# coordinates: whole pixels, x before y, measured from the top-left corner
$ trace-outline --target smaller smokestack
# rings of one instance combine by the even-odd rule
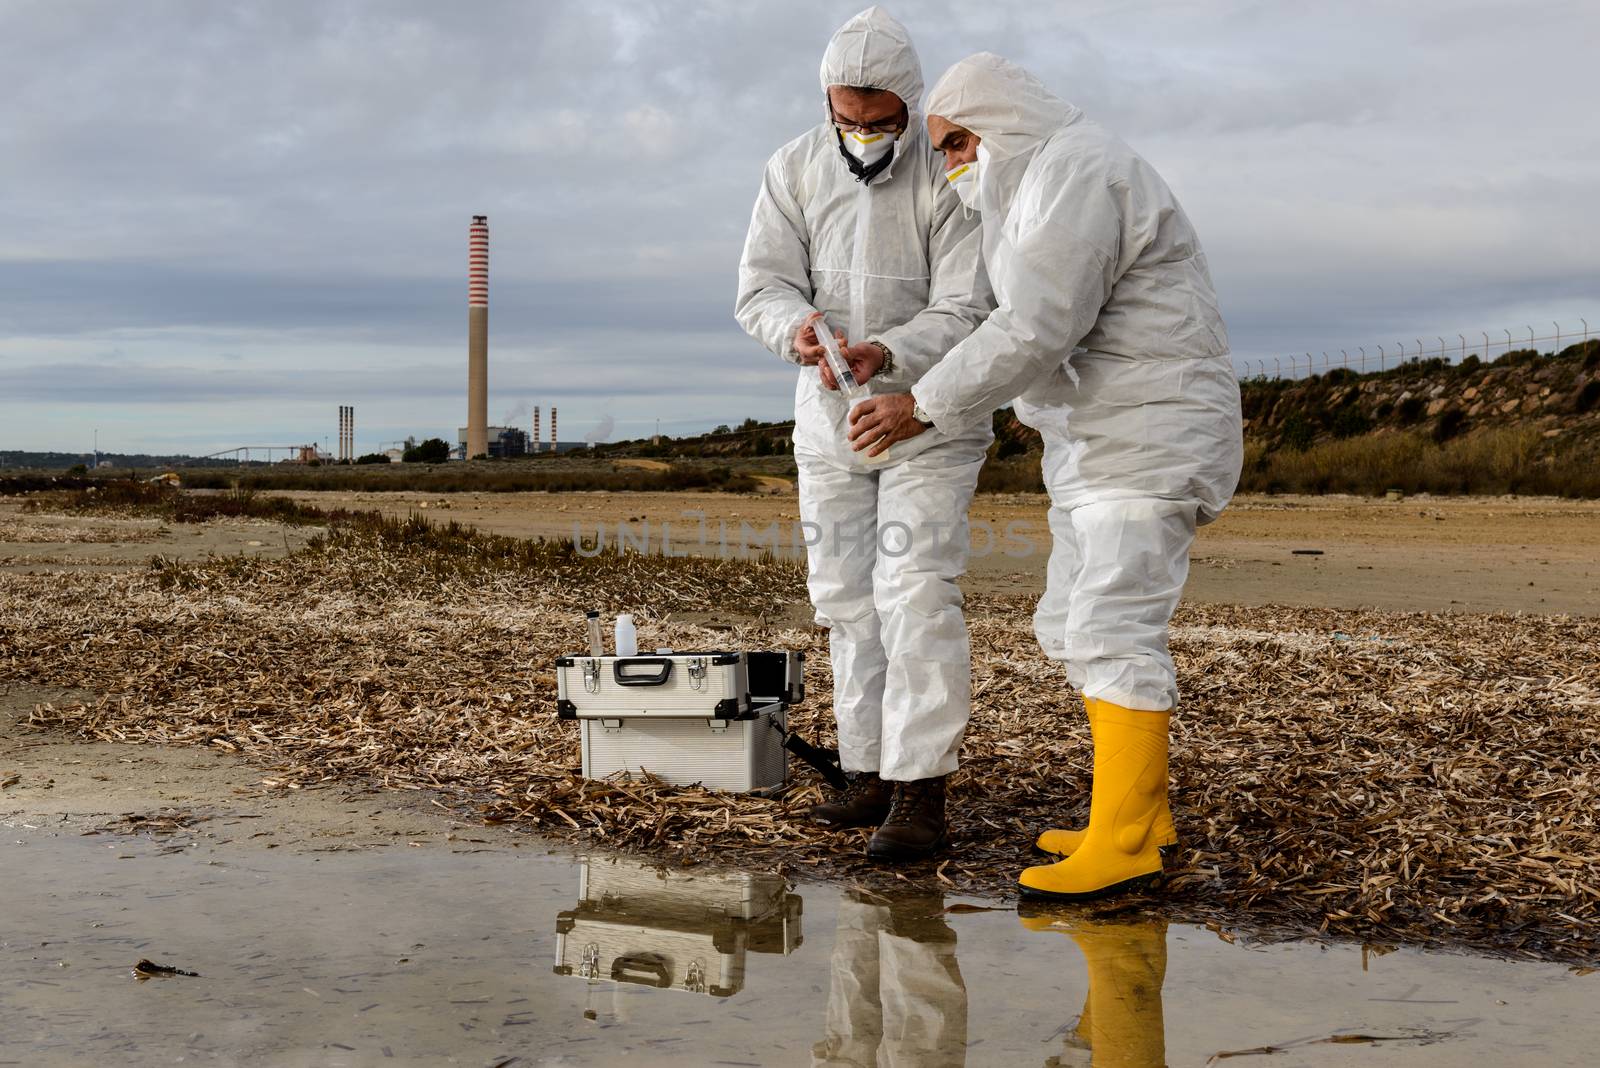
[[[532,451],[536,453],[540,450],[541,444],[540,440],[541,422],[541,409],[538,405],[533,408],[532,427]]]
[[[558,452],[557,421],[557,410],[556,406],[552,406],[551,417],[551,435],[550,440],[552,453]]]

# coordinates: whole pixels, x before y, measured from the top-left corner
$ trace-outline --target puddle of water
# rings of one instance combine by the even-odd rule
[[[1142,918],[1084,924],[1065,914],[1021,917],[1010,911],[944,913],[951,901],[935,893],[885,898],[754,875],[669,873],[615,858],[577,859],[536,848],[460,854],[432,848],[313,854],[134,838],[68,837],[8,828],[0,849],[0,1064],[503,1065],[1093,1065],[1132,1068],[1204,1064],[1218,1052],[1258,1050],[1216,1061],[1228,1066],[1591,1064],[1600,1033],[1593,1009],[1597,979],[1564,968],[1403,950],[1365,961],[1359,946],[1229,945],[1208,931]],[[139,959],[196,971],[201,977],[133,978]],[[1375,1044],[1318,1041],[1352,1033],[1396,1039]]]

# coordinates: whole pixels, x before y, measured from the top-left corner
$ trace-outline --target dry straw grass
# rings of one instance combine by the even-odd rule
[[[162,534],[156,527],[137,528],[126,526],[111,526],[100,524],[89,526],[72,526],[0,521],[0,544],[118,544],[151,542],[157,540]]]
[[[786,799],[770,801],[646,783],[596,783],[579,778],[575,726],[555,720],[552,659],[580,646],[583,609],[641,613],[641,644],[680,648],[793,646],[810,651],[812,700],[794,718],[812,736],[828,737],[830,677],[819,635],[766,623],[804,597],[800,571],[783,563],[603,556],[584,560],[566,547],[486,537],[454,528],[369,520],[336,529],[290,558],[154,564],[123,576],[0,577],[0,675],[101,693],[95,704],[39,708],[32,722],[100,739],[206,745],[277,765],[280,783],[352,782],[446,791],[491,819],[681,862],[719,861],[884,887],[906,880],[972,893],[1006,893],[1037,829],[1083,817],[1091,758],[1083,721],[1031,638],[1026,600],[988,597],[970,604],[977,703],[953,797],[956,848],[936,862],[900,870],[871,869],[860,856],[864,832],[824,833],[803,819],[819,788],[806,771]],[[1164,897],[1173,916],[1259,930],[1454,945],[1585,963],[1600,961],[1600,840],[1595,821],[1600,742],[1600,622],[1570,619],[1382,614],[1282,608],[1185,607],[1175,624],[1174,650],[1188,699],[1174,729],[1174,809],[1182,840]],[[711,611],[745,621],[728,633],[665,620],[667,614]]]

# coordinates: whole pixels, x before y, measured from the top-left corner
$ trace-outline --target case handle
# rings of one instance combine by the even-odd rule
[[[667,959],[659,954],[646,952],[619,956],[614,959],[610,970],[612,980],[665,988],[671,986],[671,970]]]
[[[673,660],[668,657],[634,657],[617,659],[613,664],[613,675],[616,682],[624,686],[659,686],[665,684],[671,675]],[[658,670],[647,674],[625,674],[624,668],[634,666],[654,666]]]

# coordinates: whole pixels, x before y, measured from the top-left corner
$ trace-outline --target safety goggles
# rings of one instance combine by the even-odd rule
[[[863,135],[898,134],[904,127],[905,121],[904,112],[892,120],[873,123],[856,123],[845,120],[830,111],[830,119],[841,134],[853,133]]]

